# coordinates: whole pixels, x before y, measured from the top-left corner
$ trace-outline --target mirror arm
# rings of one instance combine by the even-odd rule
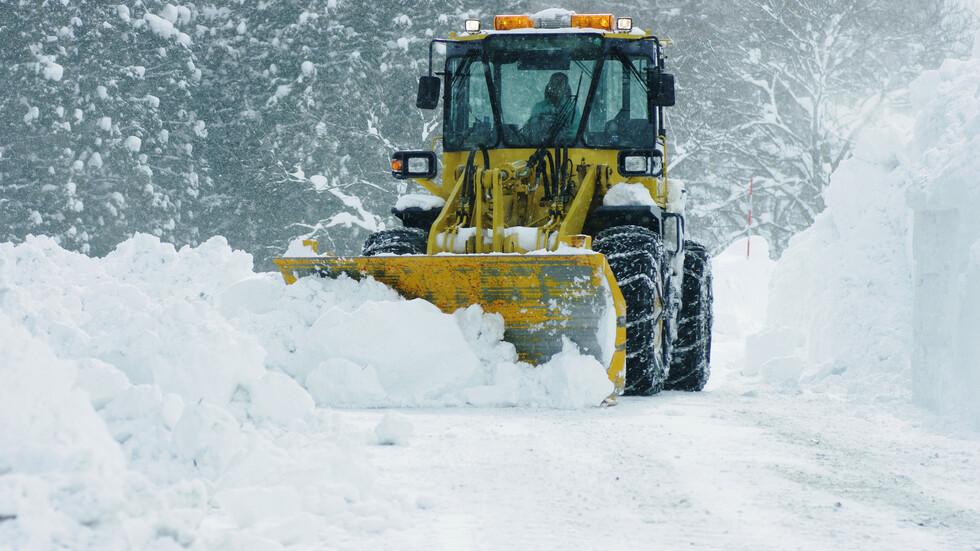
[[[433,65],[433,50],[436,43],[447,43],[451,42],[450,40],[437,38],[430,41],[429,51],[428,58],[428,76],[432,77],[433,73],[432,69]]]

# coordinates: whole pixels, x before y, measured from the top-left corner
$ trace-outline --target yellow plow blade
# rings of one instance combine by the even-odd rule
[[[421,298],[431,302],[447,313],[477,303],[486,311],[500,314],[505,320],[505,340],[515,345],[520,359],[536,365],[544,363],[561,350],[563,335],[578,345],[583,354],[592,355],[604,365],[618,392],[623,389],[625,373],[625,303],[604,256],[599,254],[554,255],[417,255],[398,256],[279,258],[274,260],[288,284],[303,276],[336,277],[343,273],[358,280],[369,275],[393,288],[407,298]]]

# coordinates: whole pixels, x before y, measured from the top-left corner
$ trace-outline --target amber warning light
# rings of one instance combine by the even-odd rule
[[[525,28],[534,28],[533,22],[529,16],[525,15],[500,15],[494,17],[494,30],[509,30]]]
[[[612,31],[613,17],[611,14],[572,14],[570,27],[587,28],[593,28]]]

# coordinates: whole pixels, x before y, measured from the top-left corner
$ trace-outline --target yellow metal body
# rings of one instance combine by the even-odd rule
[[[470,151],[447,151],[442,154],[442,180],[420,179],[414,180],[446,203],[429,230],[426,255],[351,257],[318,256],[305,258],[281,258],[274,260],[288,283],[308,274],[334,278],[342,273],[357,278],[372,276],[397,290],[405,297],[427,299],[447,313],[474,303],[505,318],[505,340],[514,344],[521,359],[539,365],[561,350],[564,335],[605,364],[618,392],[624,389],[625,367],[625,303],[605,257],[597,253],[561,254],[563,244],[588,250],[591,240],[582,234],[588,215],[599,205],[611,187],[620,183],[644,185],[657,205],[667,210],[666,162],[660,177],[628,177],[618,173],[618,150],[573,148],[564,150],[565,160],[558,166],[528,166],[538,152],[534,149],[491,149],[474,153],[474,162],[467,168]],[[638,41],[650,35],[608,31],[606,37]],[[453,41],[483,40],[488,34],[451,35]],[[655,147],[666,157],[665,136],[656,136]],[[552,181],[550,189],[543,182]]]
[[[441,185],[432,180],[416,180],[420,185],[448,202],[430,230],[428,253],[451,252],[461,253],[520,252],[541,249],[553,250],[571,236],[580,234],[590,211],[602,203],[602,198],[611,186],[621,183],[639,183],[645,186],[656,203],[666,209],[667,199],[666,175],[662,178],[621,176],[616,169],[618,150],[568,149],[568,189],[562,196],[546,199],[544,188],[527,166],[527,160],[534,153],[534,149],[497,149],[488,151],[489,159],[485,166],[480,153],[473,177],[476,194],[467,205],[463,203],[468,152],[448,152],[443,154],[443,175]],[[535,228],[538,234],[533,247],[523,246],[513,228]],[[471,228],[479,231],[462,231]]]
[[[447,313],[478,303],[485,311],[501,314],[505,323],[505,340],[514,344],[521,359],[534,364],[544,363],[562,349],[562,336],[577,344],[584,353],[590,354],[606,364],[609,377],[619,391],[623,390],[625,377],[625,303],[604,256],[593,253],[578,254],[492,255],[409,255],[403,256],[278,258],[274,260],[289,284],[306,275],[333,277],[345,274],[358,279],[370,276],[396,289],[404,296],[428,300]]]

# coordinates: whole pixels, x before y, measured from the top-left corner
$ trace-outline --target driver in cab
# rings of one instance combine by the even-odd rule
[[[579,117],[571,91],[567,75],[559,72],[552,75],[545,89],[544,98],[536,103],[532,108],[529,119],[522,129],[525,136],[534,141],[546,140],[552,132],[566,142],[573,138],[579,123]]]

